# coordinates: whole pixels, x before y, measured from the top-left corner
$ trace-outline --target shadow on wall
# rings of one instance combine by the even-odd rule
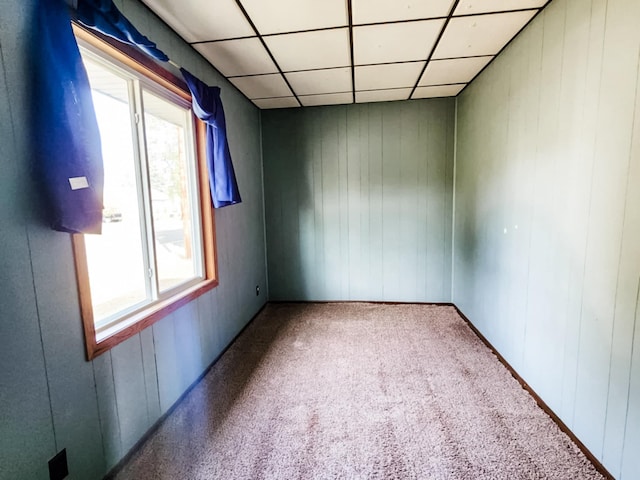
[[[272,299],[329,300],[440,301],[450,301],[453,122],[454,102],[450,99],[429,100],[317,107],[263,113],[266,211],[269,271]]]
[[[472,315],[476,324],[505,357],[560,416],[570,425],[572,419],[562,410],[563,396],[572,395],[563,384],[563,374],[576,374],[578,352],[566,352],[565,340],[578,343],[580,322],[586,320],[591,323],[603,347],[611,338],[606,312],[599,312],[597,298],[604,294],[584,279],[588,227],[590,175],[570,175],[566,165],[558,164],[571,155],[570,146],[562,144],[548,150],[542,149],[511,156],[506,152],[491,158],[484,158],[483,152],[463,153],[459,158],[456,192],[456,236],[455,257],[456,263],[454,300],[467,315]],[[562,180],[555,180],[561,175],[572,176]]]

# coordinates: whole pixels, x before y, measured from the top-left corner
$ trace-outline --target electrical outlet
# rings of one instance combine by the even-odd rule
[[[66,449],[63,449],[51,459],[48,461],[50,480],[61,480],[66,479],[69,473],[67,462]]]
[[[259,285],[256,285],[256,296],[259,296],[260,294],[260,289]]]

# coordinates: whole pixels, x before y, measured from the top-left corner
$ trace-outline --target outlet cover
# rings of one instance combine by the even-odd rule
[[[66,449],[63,449],[51,459],[48,461],[50,480],[63,480],[69,475],[67,462]]]

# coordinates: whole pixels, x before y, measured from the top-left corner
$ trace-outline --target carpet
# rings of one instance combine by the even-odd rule
[[[450,306],[349,303],[322,304],[269,304],[117,475],[116,479],[498,479],[603,479],[575,445],[542,410]]]

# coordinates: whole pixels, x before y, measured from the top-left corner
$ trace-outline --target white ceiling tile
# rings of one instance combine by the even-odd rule
[[[412,97],[414,99],[422,98],[443,97],[456,96],[467,84],[459,84],[457,85],[433,86],[429,86],[417,87]]]
[[[413,87],[417,81],[425,62],[413,62],[409,63],[401,63],[381,65],[364,66],[356,67],[355,70],[356,90],[374,90],[407,87]]]
[[[303,106],[317,106],[322,105],[345,104],[352,103],[353,99],[352,93],[335,93],[331,94],[314,95],[306,96],[299,96],[300,101]]]
[[[347,2],[342,0],[242,0],[242,4],[261,34],[284,33],[290,32],[348,25]]]
[[[351,83],[351,70],[348,66],[344,68],[316,70],[300,72],[293,72],[284,74],[297,95],[309,95],[351,91],[352,87]]]
[[[350,51],[348,35],[348,29],[340,29],[271,36],[263,38],[283,71],[291,71],[350,66]]]
[[[379,25],[354,27],[353,31],[354,47],[354,60],[356,65],[417,60],[423,60],[427,58],[444,24],[444,20],[425,20],[423,21],[407,22]]]
[[[178,2],[171,0],[142,0],[150,8],[187,41],[192,42],[235,38],[255,35],[255,33],[234,0],[216,0],[214,9],[206,0],[182,0]]]
[[[447,17],[455,0],[352,0],[352,16],[354,25],[361,24],[405,20]]]
[[[508,11],[533,8],[542,8],[547,2],[547,0],[461,0],[458,5],[454,13],[455,16],[482,13]]]
[[[521,30],[524,25],[534,16],[536,11],[522,11],[516,12],[453,18],[449,23],[434,53],[433,59],[475,56],[482,55],[496,55],[510,39]]]
[[[250,99],[289,96],[293,94],[280,74],[269,74],[267,75],[261,75],[241,77],[231,78],[230,81],[244,93]]]
[[[389,101],[407,100],[411,92],[412,88],[401,88],[399,89],[380,90],[362,91],[356,92],[356,103],[380,102]]]
[[[197,50],[206,58],[225,76],[235,76],[277,72],[277,68],[269,56],[259,39],[255,38],[232,40],[209,43],[197,44],[193,46]]]
[[[483,67],[487,65],[494,56],[462,58],[445,60],[434,60],[430,61],[424,74],[419,84],[419,86],[464,83],[471,81]]]
[[[299,107],[299,104],[295,97],[283,97],[279,98],[255,99],[251,101],[257,106],[262,109],[285,108],[295,107]]]

